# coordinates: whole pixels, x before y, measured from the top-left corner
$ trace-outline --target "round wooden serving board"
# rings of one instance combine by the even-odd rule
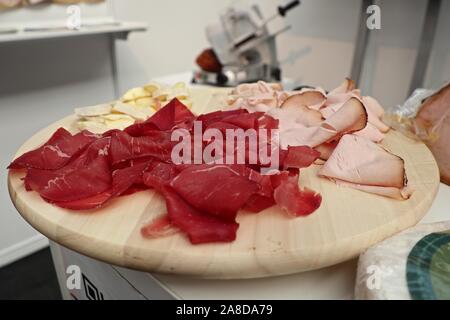
[[[383,143],[387,148],[404,159],[409,180],[415,188],[413,196],[408,201],[399,201],[337,186],[332,182],[316,176],[318,165],[301,171],[301,184],[321,193],[323,200],[321,207],[309,217],[293,218],[289,217],[275,206],[258,214],[239,213],[238,218],[240,225],[236,240],[231,243],[192,245],[182,233],[158,239],[143,239],[140,234],[140,227],[154,216],[165,212],[165,205],[162,196],[150,190],[115,199],[105,208],[87,212],[77,212],[62,209],[47,203],[35,192],[26,192],[22,180],[23,173],[13,172],[9,174],[9,189],[11,198],[20,214],[37,230],[58,243],[88,256],[113,264],[149,272],[156,272],[222,279],[263,277],[293,273],[320,268],[342,262],[355,257],[370,246],[404,229],[415,225],[428,211],[437,192],[439,184],[439,172],[433,156],[424,144],[413,141],[392,130]],[[36,134],[17,151],[17,156],[42,144],[59,126],[74,132],[74,116],[69,116]],[[220,90],[196,89],[193,93],[194,111],[201,113],[221,106]]]

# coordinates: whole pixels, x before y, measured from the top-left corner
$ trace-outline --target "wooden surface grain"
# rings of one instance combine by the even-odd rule
[[[286,274],[316,269],[346,261],[356,256],[370,246],[404,229],[414,225],[427,213],[437,192],[439,184],[439,172],[433,156],[424,144],[411,140],[392,130],[383,143],[387,148],[404,159],[409,180],[416,190],[408,201],[400,201],[382,197],[347,188],[337,186],[332,182],[316,176],[319,166],[315,165],[301,172],[301,184],[321,193],[323,198],[322,206],[313,214],[307,217],[295,218],[289,217],[275,206],[256,215],[242,212],[238,216],[239,228],[236,241],[231,243],[192,245],[182,233],[158,239],[143,239],[140,234],[141,226],[156,216],[165,213],[165,205],[162,197],[151,189],[116,199],[103,209],[80,212],[71,211],[59,208],[43,201],[36,192],[26,192],[21,178],[25,174],[11,171],[7,180],[11,198],[19,213],[37,230],[58,243],[88,256],[117,265],[145,271],[219,279],[263,277]],[[197,89],[193,91],[194,111],[199,113],[223,107],[223,95],[220,90]],[[41,131],[27,141],[18,151],[17,156],[40,145],[61,125],[73,132],[75,116],[69,116]]]

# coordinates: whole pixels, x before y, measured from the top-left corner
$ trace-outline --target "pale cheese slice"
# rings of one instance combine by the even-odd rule
[[[112,105],[110,104],[100,104],[98,105],[90,106],[78,108],[75,108],[75,114],[79,117],[87,117],[98,116],[107,114],[111,113],[112,109]]]

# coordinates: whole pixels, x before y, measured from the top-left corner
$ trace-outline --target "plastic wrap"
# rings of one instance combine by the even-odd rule
[[[447,142],[450,137],[450,83],[436,90],[416,89],[413,93],[403,104],[387,110],[384,120],[393,128],[401,132],[412,139],[423,141],[429,148],[433,154],[439,167],[441,181],[446,184],[450,185],[450,144]]]
[[[355,292],[355,299],[385,300],[384,299],[408,300],[413,299],[445,299],[450,293],[450,250],[449,234],[445,234],[450,228],[450,222],[419,225],[404,231],[370,248],[360,256],[358,264]],[[444,240],[445,243],[438,244]]]
[[[415,120],[416,116],[425,100],[441,90],[444,86],[436,90],[426,89],[422,88],[416,89],[411,95],[403,104],[395,106],[387,110],[384,120],[393,128],[416,140],[420,140],[426,142],[431,142],[436,139],[436,136],[426,128],[418,124]]]

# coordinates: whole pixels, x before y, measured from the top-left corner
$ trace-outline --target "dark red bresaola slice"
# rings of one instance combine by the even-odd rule
[[[283,151],[280,157],[285,157],[281,160],[283,168],[300,168],[298,169],[309,167],[313,162],[319,158],[321,154],[317,151],[308,146],[297,146],[293,147],[289,146],[287,151]]]
[[[274,199],[272,195],[269,197],[263,196],[259,194],[253,194],[248,200],[245,204],[243,208],[245,210],[254,213],[258,213],[275,205],[276,204]]]
[[[156,218],[142,227],[141,230],[141,235],[146,238],[158,238],[168,236],[179,232],[179,229],[173,226],[172,222],[167,214],[161,216]]]
[[[205,129],[209,127],[213,123],[222,121],[224,118],[235,115],[239,115],[248,114],[248,111],[244,109],[239,109],[235,110],[221,111],[216,111],[201,115],[196,118],[196,121],[202,122],[203,129]]]
[[[175,165],[162,162],[157,162],[152,165],[143,175],[143,183],[149,187],[154,188],[159,191],[165,186],[169,185],[172,180],[178,175],[179,169]]]
[[[215,242],[228,242],[236,240],[236,233],[239,226],[236,222],[223,220],[216,216],[208,214],[196,209],[185,201],[176,191],[169,187],[163,187],[161,191],[165,199],[169,218],[172,224],[187,234],[191,243],[196,244]]]
[[[291,176],[287,175],[281,175],[278,181],[279,185],[274,189],[274,197],[275,203],[289,214],[296,216],[305,216],[310,214],[319,208],[322,200],[321,195],[307,188],[301,190],[298,184],[298,176],[294,175]]]
[[[258,191],[258,184],[240,175],[240,173],[225,165],[199,165],[197,166],[192,166],[184,170],[173,179],[170,185],[181,197],[194,207],[200,210],[217,216],[228,221],[234,221],[238,211],[246,203],[250,196]]]
[[[136,137],[131,136],[125,132],[119,131],[113,132],[111,136],[111,149],[110,149],[112,165],[116,165],[124,161],[146,157],[150,157],[150,156],[163,161],[171,161],[171,151],[175,143],[171,141],[171,132],[167,131],[153,131],[148,136]]]
[[[35,150],[25,153],[16,159],[9,165],[8,169],[17,169],[30,168],[48,170],[53,170],[61,168],[69,162],[73,157],[87,146],[98,138],[97,136],[87,131],[83,131],[72,136],[68,131],[63,128],[59,128],[45,144]]]
[[[191,129],[192,123],[196,117],[186,106],[181,103],[178,99],[174,98],[169,103],[154,114],[154,115],[144,122],[135,124],[130,126],[124,130],[127,133],[132,136],[140,136],[147,135],[148,130],[156,130],[165,131],[173,129],[174,127]]]
[[[42,197],[50,201],[72,201],[90,197],[103,192],[109,189],[112,181],[109,164],[108,151],[110,142],[110,138],[101,138],[90,145],[80,156],[63,168],[55,170],[29,169],[25,178],[27,185],[33,190],[39,192]]]
[[[115,197],[123,195],[135,184],[141,183],[143,173],[152,163],[150,160],[149,162],[137,164],[127,168],[115,170],[112,174],[112,186],[107,190],[94,196],[72,201],[51,201],[47,198],[46,200],[64,208],[75,210],[83,210],[94,209],[102,206],[107,202]],[[133,189],[133,191],[139,191],[145,189],[141,186],[138,188]]]

